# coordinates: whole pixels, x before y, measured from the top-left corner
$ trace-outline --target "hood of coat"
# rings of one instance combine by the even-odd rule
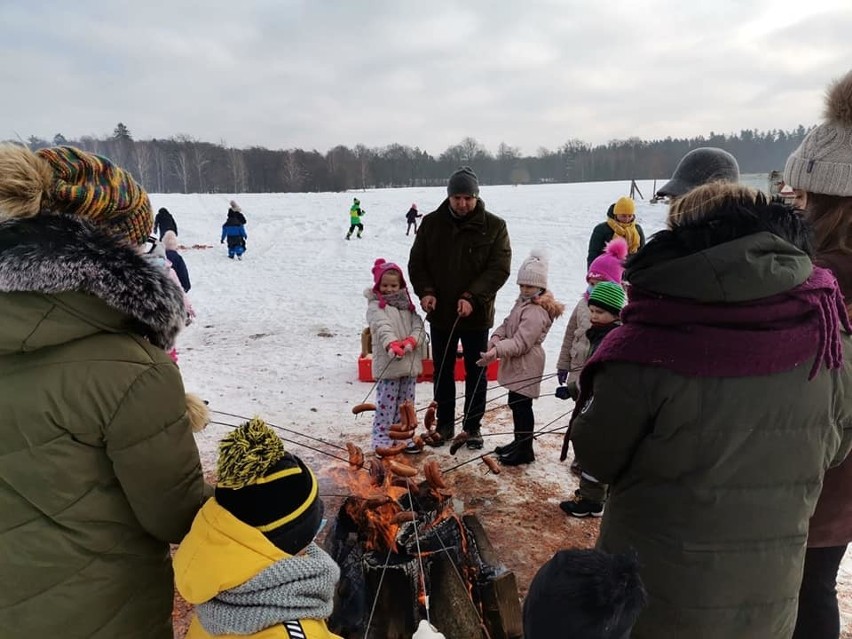
[[[0,222],[0,293],[6,293],[14,304],[4,303],[4,329],[0,335],[0,353],[28,351],[64,343],[99,332],[135,332],[160,348],[169,349],[185,322],[183,292],[170,279],[165,270],[156,268],[130,247],[121,244],[81,219],[64,215],[41,215],[33,217]]]
[[[666,296],[694,300],[701,303],[733,303],[750,301],[769,297],[791,289],[803,283],[810,275],[813,269],[812,261],[807,254],[779,236],[764,231],[742,237],[684,255],[679,251],[676,238],[669,232],[660,232],[631,260],[625,272],[625,279],[633,286]]]
[[[542,307],[548,314],[551,320],[554,320],[558,318],[564,313],[565,305],[557,301],[550,290],[545,290],[545,292],[538,296],[532,299],[532,302]]]
[[[257,529],[242,522],[216,502],[215,498],[209,498],[197,514],[190,531],[181,543],[173,558],[175,583],[180,594],[191,604],[198,604],[208,601],[220,593],[240,585],[274,563],[291,556],[278,548]]]

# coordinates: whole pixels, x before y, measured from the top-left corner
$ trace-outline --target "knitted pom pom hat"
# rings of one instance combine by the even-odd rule
[[[147,238],[153,229],[153,214],[148,196],[130,174],[103,157],[66,146],[41,149],[34,153],[25,147],[9,144],[0,146],[0,218],[29,217],[44,213],[62,213],[83,218],[114,236],[121,237],[134,246],[141,245]]]
[[[401,268],[395,263],[389,262],[382,258],[375,259],[372,269],[374,284],[372,289],[379,299],[379,307],[384,309],[387,303],[380,291],[380,285],[383,275],[390,271],[396,271],[400,279],[400,288],[405,291],[409,305],[409,311],[413,312],[415,307],[408,293],[407,285]]]
[[[221,506],[242,522],[257,529],[280,549],[293,556],[308,546],[320,529],[324,506],[318,495],[318,482],[312,471],[296,456],[285,451],[282,441],[260,418],[254,418],[235,429],[220,442],[215,493],[215,498]]]
[[[620,283],[622,279],[624,268],[624,261],[628,253],[628,245],[626,239],[617,235],[616,237],[605,245],[604,252],[592,261],[587,272],[587,281],[591,279],[598,279],[611,282]]]
[[[621,196],[615,203],[613,209],[613,215],[635,215],[635,204],[634,200],[626,196]]]
[[[547,288],[548,268],[548,261],[546,256],[543,251],[533,250],[520,266],[517,278],[517,284],[537,287],[543,290]]]
[[[813,193],[845,197],[852,196],[852,70],[842,78],[831,85],[826,96],[825,121],[807,134],[801,144],[788,158],[784,172],[784,181],[793,188]]]
[[[623,288],[619,284],[612,282],[602,282],[594,286],[589,296],[588,303],[590,307],[595,306],[609,312],[619,318],[622,309],[626,301],[626,296]]]

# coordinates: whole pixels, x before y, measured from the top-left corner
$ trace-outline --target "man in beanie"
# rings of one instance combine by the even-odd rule
[[[192,433],[192,421],[204,422],[203,405],[187,403],[180,373],[167,354],[186,319],[182,292],[165,271],[139,254],[154,225],[148,196],[128,173],[105,158],[66,146],[43,149],[34,154],[23,146],[0,145],[0,395],[0,504],[0,637],[43,637],[172,639],[173,578],[168,545],[182,540],[205,497],[200,461]]]
[[[455,413],[455,396],[454,365],[459,340],[462,345],[466,373],[463,428],[468,435],[467,447],[477,449],[482,447],[480,425],[485,406],[486,388],[485,372],[475,364],[488,343],[488,332],[494,322],[494,303],[496,295],[508,278],[511,265],[511,246],[505,222],[485,209],[485,204],[479,197],[479,185],[475,173],[468,167],[462,167],[450,176],[447,189],[448,196],[437,209],[424,217],[411,249],[408,267],[410,281],[430,324],[432,353],[435,373],[434,385],[437,404],[437,430],[445,440],[454,437]]]
[[[848,312],[852,307],[852,70],[830,86],[826,95],[825,120],[809,132],[801,144],[788,158],[784,173],[784,181],[795,190],[794,204],[801,209],[812,226],[816,251],[814,264],[831,270],[838,281]],[[803,578],[799,596],[799,605],[794,639],[837,637],[841,631],[836,589],[836,578],[840,563],[852,538],[852,458],[848,457],[841,465],[825,472],[821,495],[809,526]]]
[[[635,253],[645,245],[645,237],[642,227],[636,223],[635,212],[635,202],[630,198],[625,196],[620,198],[608,208],[606,220],[595,227],[589,241],[587,256],[587,267],[591,266],[592,262],[602,255],[607,244],[617,237],[623,237],[627,244],[629,256]]]
[[[735,183],[739,181],[740,175],[738,164],[733,155],[723,149],[712,147],[699,147],[687,153],[679,162],[670,180],[661,187],[655,194],[659,197],[667,197],[671,200],[681,197],[696,187],[713,182],[730,182]]]
[[[639,563],[634,553],[610,554],[594,549],[573,549],[559,551],[538,570],[531,583],[523,607],[524,639],[578,638],[587,639],[627,639],[634,624],[646,601],[646,596],[639,572]]]
[[[179,593],[196,608],[186,639],[206,639],[222,635],[254,636],[268,638],[330,639],[338,636],[328,630],[325,620],[331,615],[334,593],[340,572],[334,560],[313,542],[322,524],[323,504],[318,495],[318,482],[313,472],[296,456],[286,451],[281,440],[262,420],[256,418],[238,427],[220,442],[215,496],[204,505],[175,555],[175,578]]]

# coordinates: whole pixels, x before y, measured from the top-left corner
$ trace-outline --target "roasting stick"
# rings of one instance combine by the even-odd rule
[[[284,427],[275,425],[265,420],[263,421],[269,426],[276,429],[294,434],[304,438],[310,440],[341,450],[346,450],[345,447],[329,442],[319,438],[315,437]],[[210,412],[213,413],[245,421],[249,421],[251,418],[231,413],[210,409]],[[222,424],[219,422],[212,422]],[[231,426],[231,424],[225,424]]]
[[[416,517],[416,512],[414,509],[414,502],[410,488],[410,484],[406,481],[406,486],[408,493],[410,510],[415,516],[413,522],[418,561],[420,569],[420,577],[422,581],[425,603],[425,610],[427,622],[431,625],[430,608],[429,604],[430,600],[429,594],[426,590],[425,571],[423,564],[419,537],[418,524]]]

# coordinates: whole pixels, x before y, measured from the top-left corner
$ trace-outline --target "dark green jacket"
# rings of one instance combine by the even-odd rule
[[[183,300],[177,287],[140,257],[68,217],[37,218],[0,223],[0,425],[0,637],[55,637],[89,639],[171,639],[173,582],[168,543],[178,543],[187,532],[203,498],[203,482],[198,453],[187,417],[181,374],[166,352],[184,318]]]
[[[448,198],[434,211],[424,217],[411,250],[408,266],[410,282],[417,296],[435,295],[437,302],[436,309],[426,317],[436,327],[449,330],[457,319],[457,303],[463,296],[472,303],[473,313],[459,321],[458,329],[488,329],[494,325],[494,301],[497,293],[509,276],[511,265],[511,247],[505,221],[487,211],[480,199],[474,211],[461,221],[451,216]]]
[[[613,486],[600,531],[599,546],[608,551],[637,550],[649,599],[632,635],[641,638],[790,638],[794,625],[809,519],[815,507],[825,470],[845,457],[852,441],[852,363],[847,355],[845,371],[821,371],[809,382],[810,364],[775,375],[733,378],[685,377],[658,366],[613,362],[603,364],[593,379],[593,398],[573,424],[572,439],[583,470]],[[813,268],[807,256],[776,236],[761,234],[723,244],[690,256],[630,271],[631,284],[662,295],[718,303],[760,299],[791,288],[805,280]],[[848,335],[844,346],[852,356]]]

